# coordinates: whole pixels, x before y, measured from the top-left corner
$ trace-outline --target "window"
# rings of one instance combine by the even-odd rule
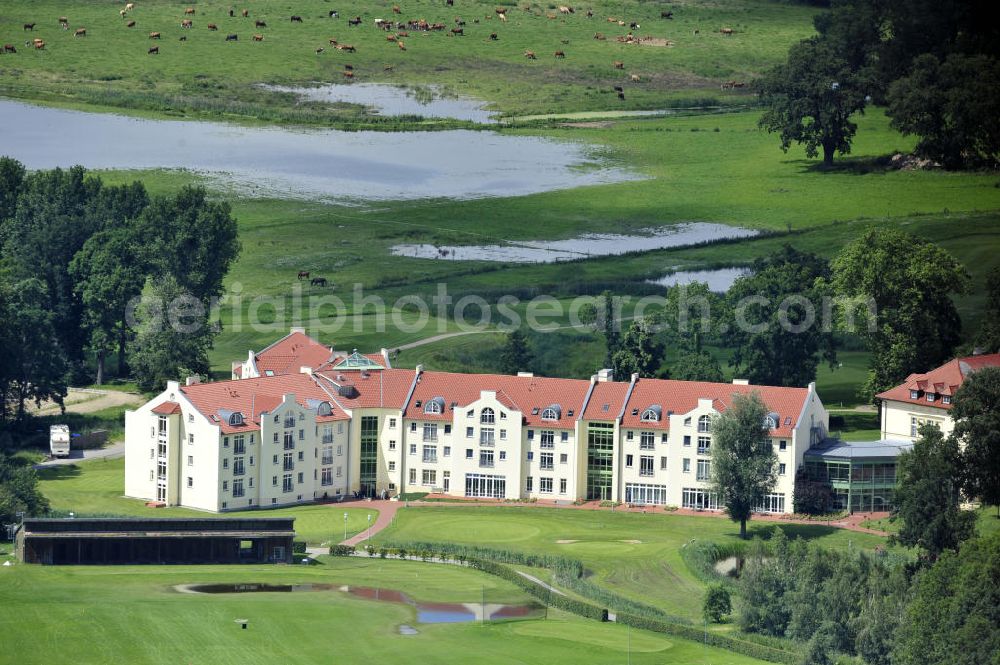
[[[396,441],[394,440],[390,440],[389,443],[389,450],[392,451],[396,450]],[[338,449],[339,451],[339,446]]]
[[[466,479],[465,496],[470,497],[493,498],[505,498],[505,492],[506,480],[504,476],[481,474],[466,474]]]
[[[505,429],[500,429],[499,432],[499,436],[500,440],[506,440],[507,438],[507,430]]]
[[[284,450],[290,450],[294,449],[294,441],[293,432],[290,430],[284,432],[283,442],[283,446]]]
[[[158,416],[158,433],[161,435],[166,435],[167,431],[167,416]]]
[[[533,460],[534,458],[534,454],[532,451],[528,451],[527,454],[527,459],[529,462]]]
[[[711,417],[708,415],[704,415],[698,418],[698,433],[707,433],[711,431]]]
[[[332,464],[333,460],[333,450],[332,446],[325,446],[322,451],[321,464],[326,465]]]
[[[325,444],[332,443],[334,435],[333,434],[333,428],[329,425],[325,425],[323,431],[321,442]]]
[[[417,423],[415,422],[411,422],[410,425],[410,431],[412,432],[416,432],[417,430]]]
[[[186,480],[186,485],[189,489],[193,487],[193,478],[191,477],[187,477]]]
[[[495,413],[493,409],[487,407],[481,410],[480,420],[481,424],[495,424]]]
[[[394,461],[388,461],[388,470],[391,471],[395,471],[396,467],[396,462]]]
[[[551,493],[553,490],[553,485],[552,478],[541,477],[539,480],[539,491],[543,493]]]
[[[340,478],[341,476],[342,478],[342,472],[343,468],[340,466],[339,465],[336,469],[336,477]]]
[[[187,458],[187,466],[193,466],[193,456],[190,456],[190,454]]]
[[[469,418],[473,418],[475,413],[474,410],[468,410],[466,414],[466,417]]]
[[[690,473],[690,459],[685,457],[682,461],[682,472],[685,473]]]
[[[666,433],[662,433],[661,436],[661,443],[665,444],[668,443],[668,434]]]
[[[232,494],[234,498],[242,497],[245,495],[244,486],[242,479],[235,479],[233,482],[233,487]]]
[[[542,430],[540,433],[540,448],[545,449],[550,449],[554,448],[554,432],[550,430]]]
[[[769,513],[784,513],[785,499],[784,494],[778,493],[766,494],[761,505],[754,507],[754,512]]]
[[[526,479],[526,483],[525,488],[526,492],[532,492],[533,490],[533,477],[527,475]]]
[[[416,483],[416,476],[417,470],[414,468],[410,468],[409,471],[409,483],[414,484]]]
[[[242,476],[245,474],[244,461],[244,457],[236,457],[233,461],[233,476]]]
[[[632,441],[634,437],[634,432],[630,430],[626,432],[626,438],[628,441]]]
[[[276,465],[280,462],[279,461],[278,455],[273,455],[272,459],[272,463]]]
[[[241,435],[236,435],[233,439],[233,443],[234,447],[233,452],[238,455],[244,454],[245,450],[245,444],[244,435],[240,434]]]
[[[655,409],[649,408],[642,413],[641,420],[647,422],[657,422],[659,419],[659,415]]]
[[[557,408],[553,407],[548,407],[541,412],[541,420],[547,420],[554,421],[559,419],[559,412]]]
[[[451,432],[452,427],[451,424],[445,424],[444,427],[444,434],[448,436]]]
[[[434,442],[438,441],[437,424],[435,423],[424,423],[423,428],[423,441]]]
[[[942,403],[945,404],[951,404],[951,397],[946,395],[942,397]]]
[[[423,454],[422,458],[424,463],[436,463],[438,458],[437,457],[437,446],[429,445],[424,445],[423,448]]]
[[[298,460],[300,461],[304,461],[304,451],[299,451],[298,454]]]
[[[567,491],[567,481],[565,478],[561,479],[560,480],[560,488],[559,492],[564,495]]]
[[[534,440],[534,430],[529,429],[527,432],[527,440],[530,441]]]
[[[765,419],[765,429],[772,430],[777,428],[777,423],[774,417],[768,415]]]
[[[782,439],[779,443],[779,451],[783,452],[786,451],[787,447],[787,441],[783,440]]]
[[[506,460],[506,451],[499,451],[499,460],[502,461]]]
[[[441,414],[443,405],[440,398],[435,398],[426,402],[424,409],[425,414]]]
[[[711,441],[711,437],[707,436],[698,436],[698,447],[697,452],[700,454],[710,454]]]
[[[684,420],[684,426],[688,427],[691,426],[692,421],[691,417],[686,417]]]
[[[565,465],[568,461],[568,454],[564,453],[560,453],[560,463]]]
[[[695,488],[682,488],[682,507],[700,510],[716,510],[720,508],[718,497],[716,494],[706,490]]]
[[[926,393],[926,401],[930,402],[934,402],[936,398],[936,393],[931,392],[927,392],[929,393]]]
[[[194,417],[193,413],[192,413],[188,415],[188,421],[189,423],[193,423],[194,421]]]
[[[332,485],[332,468],[323,468],[321,475],[321,486],[328,486]]]
[[[786,475],[786,464],[784,463],[779,463],[778,475],[782,476]]]
[[[397,419],[393,417],[388,419],[388,427],[391,428],[395,428],[397,423]]]
[[[229,446],[229,437],[224,437],[223,440],[223,446],[224,448],[228,448]]]
[[[661,456],[660,459],[660,470],[666,470],[667,468],[667,459],[669,459],[665,456]]]
[[[428,470],[426,469],[422,471],[422,480],[421,484],[425,486],[433,486],[436,482],[436,470]]]
[[[640,450],[655,450],[655,432],[641,432],[640,437]]]
[[[683,446],[688,447],[691,445],[691,436],[686,434],[683,438]]]
[[[541,452],[539,459],[539,463],[540,469],[545,470],[550,470],[554,469],[554,457],[553,453]]]
[[[303,442],[304,438],[304,429],[299,429],[298,432],[298,440]]]
[[[711,461],[707,460],[697,460],[697,468],[696,479],[699,481],[709,481],[711,477]]]
[[[278,476],[272,476],[272,486],[274,486],[276,487],[278,483]]]
[[[474,455],[474,450],[472,449],[466,449],[466,459],[473,459]]]
[[[273,441],[276,445],[278,443],[279,439],[279,434],[278,432],[274,432],[273,435]]]
[[[913,399],[918,399],[919,395],[919,391],[915,390],[911,390],[910,393],[910,398]]]
[[[188,435],[188,444],[191,445],[194,443],[194,434],[192,433]]]
[[[293,491],[293,481],[292,474],[283,474],[283,493],[289,493]]]
[[[466,438],[473,438],[474,436],[474,428],[472,427],[467,427],[466,430]]]
[[[479,467],[494,467],[494,450],[481,450],[479,458]]]
[[[493,446],[495,443],[495,435],[494,428],[490,427],[482,427],[480,430],[480,445],[485,446]]]
[[[283,471],[289,471],[294,470],[294,457],[292,453],[285,453],[283,459]]]
[[[640,476],[652,476],[654,472],[654,456],[640,456]]]
[[[568,432],[564,431],[562,432],[561,433],[561,442],[568,442],[569,434]]]
[[[443,456],[446,457],[450,457],[451,453],[451,447],[449,446],[444,446],[443,449]]]
[[[631,468],[633,465],[633,457],[635,457],[631,454],[627,454],[629,455],[626,455],[626,467]]]
[[[414,455],[416,454],[417,450],[417,444],[410,444],[409,450],[409,454]]]
[[[666,505],[666,486],[635,483],[627,483],[625,487],[625,502],[634,505]]]
[[[503,420],[507,419],[507,415],[506,412],[501,411],[500,414],[500,419]]]

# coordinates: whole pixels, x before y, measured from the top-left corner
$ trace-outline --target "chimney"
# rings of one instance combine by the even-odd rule
[[[305,374],[311,376],[313,375],[313,371],[311,367],[307,366],[301,366],[300,369],[300,373]]]
[[[520,371],[516,373],[518,377],[528,378],[532,378],[534,376],[532,372],[520,372]]]
[[[185,385],[188,386],[196,385],[201,383],[200,376],[195,375],[193,376],[189,376],[186,378]]]
[[[734,386],[735,385],[745,385],[743,386],[749,385],[749,380],[747,379],[734,378],[732,382]]]
[[[614,380],[614,373],[613,369],[608,368],[604,368],[599,370],[597,374],[597,382],[610,382]]]
[[[389,351],[387,348],[381,348],[380,353],[384,362],[386,367],[392,369]]]

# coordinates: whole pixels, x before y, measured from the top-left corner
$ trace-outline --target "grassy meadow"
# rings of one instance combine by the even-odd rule
[[[783,57],[788,44],[811,34],[814,8],[767,0],[700,0],[672,6],[674,19],[659,18],[665,5],[634,0],[589,2],[568,15],[559,14],[556,3],[459,0],[450,8],[441,0],[410,0],[399,3],[401,14],[393,15],[391,2],[348,2],[259,0],[248,4],[249,18],[240,17],[241,6],[219,0],[189,2],[143,0],[123,19],[118,12],[125,3],[96,3],[85,0],[16,0],[0,6],[0,41],[21,46],[25,37],[45,39],[45,50],[21,49],[0,59],[0,93],[67,105],[97,105],[171,116],[224,116],[240,119],[328,124],[347,123],[400,124],[364,116],[363,108],[341,105],[296,104],[289,94],[263,94],[252,86],[257,83],[306,84],[343,81],[344,64],[353,65],[354,81],[441,85],[446,93],[477,96],[507,116],[588,110],[648,109],[668,106],[745,104],[746,89],[720,91],[722,81],[746,82]],[[443,31],[405,31],[405,52],[386,40],[387,33],[375,27],[374,19],[444,23]],[[631,22],[639,23],[634,35],[654,37],[656,45],[623,44],[615,38],[629,34]],[[181,28],[185,7],[195,8],[192,28]],[[334,49],[330,39],[357,47],[354,53]],[[465,23],[461,37],[449,34],[459,18]],[[497,6],[509,8],[505,23],[493,13]],[[626,100],[619,100],[612,86],[626,85]],[[59,29],[59,16],[68,17],[70,30]],[[361,16],[361,26],[348,26],[349,17]],[[24,23],[37,24],[30,36],[22,28]],[[74,37],[76,28],[86,28],[87,37]],[[534,61],[523,56],[526,49],[538,54]],[[147,55],[150,46],[159,46],[159,55]],[[148,39],[154,30],[163,36],[159,41]],[[238,34],[238,41],[224,41],[227,34]],[[340,18],[329,18],[331,8],[340,11]],[[292,14],[302,16],[302,23],[291,23]],[[733,35],[720,34],[723,27],[732,28]],[[234,19],[227,14],[232,6],[238,11]]]

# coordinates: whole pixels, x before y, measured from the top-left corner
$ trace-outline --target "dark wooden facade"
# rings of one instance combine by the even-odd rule
[[[293,519],[282,518],[228,519],[212,519],[79,518],[75,519],[25,519],[18,531],[16,541],[18,559],[27,563],[61,565],[188,564],[287,563],[292,563]]]

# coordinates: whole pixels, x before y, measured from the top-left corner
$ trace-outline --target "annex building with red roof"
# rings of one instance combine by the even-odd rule
[[[713,417],[729,408],[735,395],[757,392],[770,410],[765,422],[778,462],[778,483],[758,510],[776,513],[791,512],[794,477],[808,447],[826,439],[829,418],[814,387],[794,388],[749,385],[744,381],[717,383],[615,377],[603,369],[588,380],[540,377],[529,374],[471,374],[392,368],[387,354],[339,353],[298,330],[234,365],[234,379],[209,383],[170,383],[162,393],[126,416],[126,495],[214,512],[280,506],[346,496],[395,496],[407,492],[438,492],[458,497],[552,501],[603,500],[715,510],[721,505],[710,489]]]

